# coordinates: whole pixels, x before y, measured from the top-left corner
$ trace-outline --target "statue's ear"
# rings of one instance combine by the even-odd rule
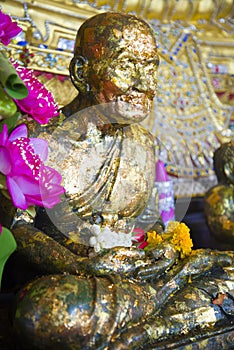
[[[74,56],[70,63],[69,69],[72,82],[79,91],[80,92],[84,93],[90,91],[90,87],[83,75],[83,73],[84,65],[88,65],[86,64],[88,63],[86,58],[80,55],[76,56]]]

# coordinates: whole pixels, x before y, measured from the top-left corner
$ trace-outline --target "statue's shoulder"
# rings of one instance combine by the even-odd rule
[[[141,144],[146,144],[150,147],[154,147],[154,136],[146,129],[141,125],[139,124],[132,124],[127,127],[124,128],[124,132],[127,137],[134,139],[140,143]]]

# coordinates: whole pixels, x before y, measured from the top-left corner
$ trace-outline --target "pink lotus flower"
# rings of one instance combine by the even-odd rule
[[[17,23],[12,21],[10,16],[6,14],[4,14],[1,10],[0,12],[0,43],[1,41],[3,45],[7,45],[9,44],[11,39],[19,34],[22,30],[17,24]]]
[[[29,93],[27,97],[20,100],[15,100],[15,102],[22,111],[26,113],[39,123],[42,124],[47,124],[51,118],[55,117],[55,116],[59,115],[58,107],[54,100],[52,93],[47,90],[42,83],[40,83],[38,79],[33,75],[32,71],[13,62],[13,64],[19,76],[24,82],[27,88]]]
[[[66,191],[61,185],[62,177],[57,171],[52,168],[45,166],[43,162],[47,159],[48,153],[48,146],[46,140],[38,139],[28,138],[26,125],[22,124],[13,130],[8,137],[8,130],[6,125],[3,126],[3,130],[0,134],[0,172],[6,176],[6,186],[15,207],[25,210],[31,205],[43,206],[47,208],[51,208],[60,202],[59,194],[60,195]]]

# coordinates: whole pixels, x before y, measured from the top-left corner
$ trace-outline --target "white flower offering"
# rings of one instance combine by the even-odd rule
[[[103,227],[103,228],[98,225],[94,224],[91,229],[93,235],[90,239],[89,244],[90,242],[90,246],[94,248],[95,252],[98,252],[103,249],[109,249],[115,247],[131,247],[132,245],[132,234],[130,233],[128,234],[120,232],[116,232],[112,231],[109,227]]]

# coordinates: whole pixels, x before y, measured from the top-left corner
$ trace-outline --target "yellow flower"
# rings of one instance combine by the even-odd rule
[[[159,234],[158,235],[156,231],[147,232],[147,239],[148,247],[156,246],[157,245],[163,242],[168,242],[172,244],[176,250],[180,252],[180,257],[183,258],[187,256],[191,253],[193,244],[191,239],[190,236],[190,230],[186,225],[186,224],[175,221],[173,221],[168,224],[166,231],[162,234]]]
[[[179,224],[180,226],[180,222],[176,221],[170,221],[168,224],[168,225],[166,229],[166,233],[168,233],[172,234],[177,227]]]
[[[192,248],[193,244],[191,239],[190,236],[190,229],[183,223],[174,222],[171,226],[169,224],[169,232],[172,233],[172,238],[170,241],[174,246],[176,250],[180,251],[180,257],[183,258],[191,253]]]
[[[157,234],[156,231],[151,231],[153,232],[147,232],[147,243],[149,244],[156,245],[160,244],[163,240],[161,236],[162,235]]]

